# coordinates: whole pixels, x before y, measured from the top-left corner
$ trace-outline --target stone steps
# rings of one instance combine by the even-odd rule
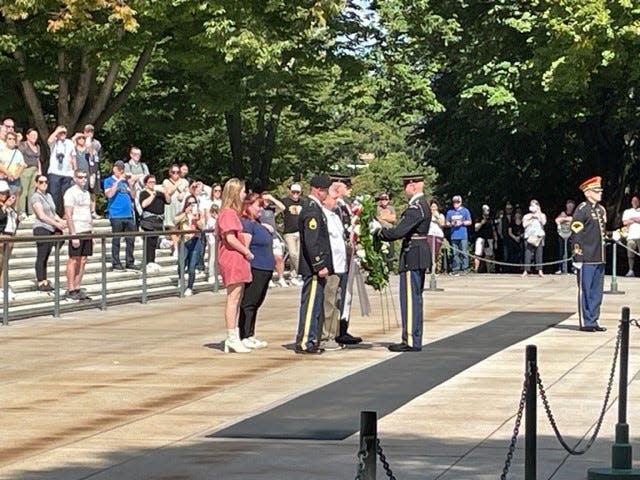
[[[83,309],[100,308],[101,302],[103,269],[106,269],[106,304],[140,303],[142,296],[142,272],[134,270],[111,271],[111,238],[105,241],[106,265],[102,265],[102,244],[98,241],[94,248],[94,254],[88,259],[82,286],[93,300],[80,302],[63,298],[66,288],[65,268],[68,256],[66,242],[60,249],[60,297],[59,304],[61,313]],[[35,268],[36,247],[35,242],[15,243],[9,263],[8,281],[16,297],[8,301],[8,319],[13,320],[54,313],[55,297],[53,293],[40,292],[36,289]],[[168,249],[157,249],[156,263],[161,266],[158,271],[147,272],[147,295],[149,299],[179,296],[177,262]],[[208,283],[205,272],[197,272],[194,292],[214,290],[214,285]],[[107,219],[96,220],[95,233],[110,233],[111,229]],[[134,254],[137,266],[141,264],[143,241],[139,236],[135,243]],[[27,221],[21,223],[17,236],[32,236],[32,222]],[[55,287],[54,256],[53,250],[48,263],[48,278]],[[0,297],[0,313],[3,313],[4,299]],[[121,258],[124,258],[124,239],[121,243]]]

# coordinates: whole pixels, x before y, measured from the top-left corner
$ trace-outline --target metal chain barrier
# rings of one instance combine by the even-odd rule
[[[614,242],[616,243],[615,244],[623,248],[628,252],[630,252],[634,255],[636,256],[640,256],[640,253],[639,253],[634,249],[629,248],[626,244],[619,240]]]
[[[629,323],[631,324],[629,325],[633,325],[640,329],[640,324],[637,319],[631,319]]]
[[[365,467],[365,459],[366,459],[368,455],[366,451],[367,450],[360,450],[357,455],[357,470],[355,478],[355,480],[362,480],[364,479]]]
[[[527,392],[527,379],[525,374],[525,381],[524,379],[520,400],[513,431],[502,473],[499,480],[506,480],[511,464],[512,459],[515,451],[518,436],[524,411]]]
[[[467,251],[466,252],[457,248],[453,245],[449,245],[453,252],[458,252],[469,257],[471,259],[476,259],[490,264],[504,266],[514,267],[518,267],[523,270],[525,267],[524,263],[512,263],[500,261],[495,260],[477,256]],[[562,264],[571,260],[571,258],[567,258],[567,260],[562,259],[548,262],[538,263],[532,263],[527,266],[531,268],[549,266],[554,265],[558,265]]]
[[[376,451],[379,457],[383,467],[387,476],[390,480],[396,480],[395,476],[394,476],[389,464],[386,459],[386,457],[383,452],[382,446],[381,445],[379,437],[377,440],[377,446]]]
[[[539,370],[536,370],[536,379],[547,417],[551,425],[556,437],[565,450],[571,455],[581,455],[587,452],[591,447],[597,438],[606,412],[614,379],[618,355],[621,342],[622,326],[620,323],[618,330],[610,374],[603,405],[592,436],[582,450],[572,448],[568,445],[559,431],[546,394],[540,375]]]

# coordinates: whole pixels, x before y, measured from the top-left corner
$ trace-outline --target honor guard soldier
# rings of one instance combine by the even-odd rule
[[[431,257],[427,239],[431,218],[430,208],[423,194],[424,175],[408,175],[402,177],[405,193],[409,200],[408,206],[402,214],[399,223],[394,227],[381,229],[377,234],[381,239],[389,241],[402,239],[398,268],[400,279],[400,299],[402,326],[402,342],[398,344],[393,344],[388,347],[390,351],[399,352],[420,351],[422,347],[423,317],[423,302],[422,298],[425,278],[425,272],[430,266]]]
[[[319,320],[322,313],[324,290],[327,276],[333,273],[332,254],[328,229],[325,217],[322,208],[322,203],[326,198],[332,182],[327,175],[315,175],[310,182],[311,190],[308,196],[308,202],[304,204],[299,217],[300,245],[299,273],[303,276],[303,284],[301,292],[301,301],[298,327],[295,344],[295,352],[302,354],[319,354],[324,351],[319,346],[320,339],[318,329]]]
[[[598,321],[603,295],[605,264],[605,239],[606,211],[600,203],[603,191],[600,176],[595,176],[584,181],[579,187],[583,191],[586,201],[581,203],[576,209],[571,223],[574,267],[577,271],[578,295],[578,307],[580,326],[580,331],[595,332],[606,331],[605,327],[599,326]]]
[[[339,333],[335,340],[342,345],[351,345],[361,343],[363,338],[351,335],[348,331],[351,311],[353,286],[355,269],[358,266],[353,262],[354,256],[353,242],[351,237],[352,233],[352,218],[353,214],[351,209],[349,196],[352,185],[351,179],[347,175],[332,174],[330,177],[333,183],[339,186],[338,190],[339,194],[336,212],[340,218],[345,229],[345,240],[348,246],[347,255],[348,275],[342,276],[340,285],[341,305],[341,316],[339,324]]]

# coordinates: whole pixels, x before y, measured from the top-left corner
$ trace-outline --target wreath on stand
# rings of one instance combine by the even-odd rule
[[[379,292],[383,290],[387,287],[389,278],[389,271],[387,263],[387,256],[389,252],[389,243],[373,236],[370,229],[370,224],[375,219],[377,211],[377,206],[371,196],[368,195],[361,198],[357,204],[352,209],[353,215],[352,226],[352,240],[360,267],[365,273],[365,283],[369,285]]]

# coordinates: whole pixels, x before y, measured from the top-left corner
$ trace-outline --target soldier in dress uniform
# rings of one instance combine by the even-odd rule
[[[338,199],[336,212],[339,216],[345,228],[345,240],[348,246],[347,255],[348,274],[341,277],[340,289],[341,301],[341,316],[339,324],[339,333],[335,340],[342,345],[350,345],[357,344],[362,342],[362,338],[351,335],[348,331],[351,310],[354,275],[354,271],[355,265],[352,261],[354,252],[351,240],[351,223],[353,214],[350,207],[349,192],[352,187],[351,179],[345,175],[334,174],[330,176],[332,182],[340,184],[343,187],[338,189],[340,195]]]
[[[430,267],[431,257],[427,239],[431,218],[431,213],[429,205],[423,194],[424,175],[416,174],[402,177],[405,193],[409,200],[408,206],[402,214],[399,223],[391,228],[384,228],[376,233],[379,237],[387,241],[402,239],[398,268],[400,279],[400,299],[402,326],[402,342],[388,346],[390,351],[399,352],[420,351],[422,347],[423,315],[423,301],[422,297],[426,270]]]
[[[581,203],[575,210],[571,224],[574,266],[577,270],[578,296],[578,307],[580,326],[580,331],[595,332],[606,331],[605,327],[599,326],[598,321],[603,295],[605,264],[605,239],[606,211],[600,203],[603,191],[600,176],[595,176],[584,181],[579,187],[585,195],[586,201]]]
[[[300,247],[299,272],[303,278],[303,284],[301,292],[301,302],[298,328],[295,343],[295,352],[302,354],[319,354],[324,351],[319,346],[320,339],[318,329],[319,319],[322,314],[324,291],[327,276],[333,273],[332,254],[328,229],[325,216],[322,210],[322,203],[327,197],[331,181],[327,175],[315,175],[310,182],[311,190],[308,196],[308,200],[302,208],[299,219]]]

